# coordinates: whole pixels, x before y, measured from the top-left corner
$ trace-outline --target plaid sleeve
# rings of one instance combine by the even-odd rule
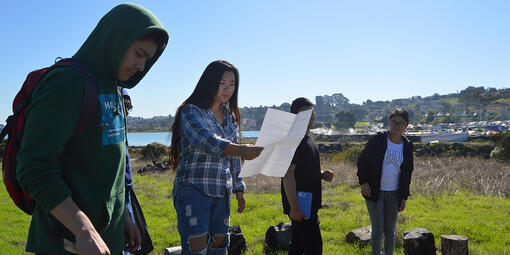
[[[209,154],[216,157],[222,157],[225,146],[230,143],[230,141],[210,132],[210,130],[204,126],[204,120],[201,115],[198,108],[196,106],[187,104],[183,107],[181,111],[181,123],[184,136],[188,139],[192,146],[201,151]]]
[[[232,175],[233,181],[233,193],[240,191],[244,192],[246,188],[246,186],[243,180],[239,175],[241,171],[241,158],[239,157],[230,157],[230,170]],[[239,138],[238,137],[238,129],[236,124],[236,128],[233,140],[234,140],[235,143],[238,143]],[[232,122],[235,123],[235,121],[233,118]]]
[[[244,192],[246,188],[246,186],[243,180],[239,175],[241,170],[241,161],[240,157],[231,157],[230,160],[230,170],[232,174],[233,182],[233,193],[240,191]]]

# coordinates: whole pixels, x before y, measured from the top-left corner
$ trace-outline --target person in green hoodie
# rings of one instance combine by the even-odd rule
[[[30,225],[26,250],[38,254],[121,254],[127,241],[131,250],[136,249],[135,239],[124,214],[125,133],[125,126],[122,99],[116,87],[132,88],[142,79],[162,53],[168,40],[168,34],[158,19],[148,10],[136,4],[122,4],[115,7],[102,18],[88,38],[72,59],[78,62],[93,76],[98,94],[98,101],[94,121],[89,125],[81,136],[69,142],[78,120],[84,91],[85,81],[82,75],[73,69],[64,67],[54,69],[44,77],[33,92],[32,101],[26,111],[26,124],[21,148],[18,154],[17,174],[20,185],[35,200],[35,207]]]

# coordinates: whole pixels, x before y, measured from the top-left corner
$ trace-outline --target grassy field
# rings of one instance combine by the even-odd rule
[[[505,165],[493,161],[470,158],[442,158],[440,159],[417,159],[411,190],[412,196],[408,202],[406,210],[399,215],[397,230],[398,234],[396,254],[404,254],[401,245],[403,231],[418,227],[427,228],[435,235],[436,247],[440,247],[440,234],[455,234],[468,236],[470,254],[485,254],[489,255],[510,254],[510,172]],[[345,235],[352,229],[371,224],[355,178],[355,168],[349,164],[325,160],[323,168],[335,171],[335,182],[324,184],[323,200],[330,205],[319,213],[324,244],[324,254],[369,254],[370,249],[345,243]],[[248,249],[246,254],[263,254],[263,244],[267,227],[289,219],[282,212],[279,190],[280,180],[276,178],[257,176],[245,179],[248,189],[246,196],[247,204],[245,212],[240,214],[234,212],[237,206],[233,203],[231,224],[240,225],[247,241]],[[153,254],[162,254],[165,247],[179,246],[179,236],[177,231],[176,216],[171,197],[173,173],[168,171],[163,173],[136,174],[134,178],[134,186],[144,211],[155,247]],[[0,188],[0,254],[23,254],[30,218],[17,209],[7,196],[5,189]]]
[[[370,122],[356,122],[354,127],[356,128],[369,127],[370,127]]]
[[[452,104],[456,104],[460,101],[459,100],[458,98],[447,98],[449,99],[445,99],[444,102],[447,103]]]

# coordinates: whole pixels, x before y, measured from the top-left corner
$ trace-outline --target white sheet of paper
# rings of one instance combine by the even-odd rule
[[[296,114],[269,108],[266,113],[256,144],[258,146],[263,146],[264,150],[256,159],[244,161],[239,177],[246,177],[253,176],[260,173],[267,176],[283,177],[288,169],[297,148],[304,136],[313,110],[304,111]]]

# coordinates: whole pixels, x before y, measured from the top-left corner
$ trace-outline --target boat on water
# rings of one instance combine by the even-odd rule
[[[420,142],[464,142],[468,141],[468,133],[466,132],[452,132],[444,131],[442,132],[407,132],[406,135],[411,136],[419,137]]]

